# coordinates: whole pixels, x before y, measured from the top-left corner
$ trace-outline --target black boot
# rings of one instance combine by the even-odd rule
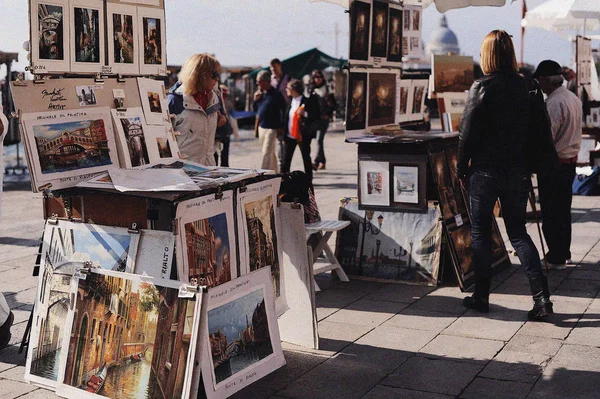
[[[11,311],[7,319],[4,324],[0,327],[0,350],[4,349],[9,344],[11,337],[10,329],[13,323],[14,319],[14,315],[12,311]]]
[[[463,299],[463,306],[481,313],[489,313],[489,300],[485,299],[472,295]]]
[[[534,305],[532,309],[528,313],[528,319],[533,320],[540,320],[547,317],[553,313],[553,304],[550,300],[550,295],[546,276],[542,276],[538,278],[530,278],[530,284]]]

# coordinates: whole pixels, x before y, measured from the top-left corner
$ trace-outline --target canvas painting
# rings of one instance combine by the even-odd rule
[[[173,135],[171,126],[147,125],[145,133],[148,152],[151,163],[162,160],[166,161],[180,158],[179,157],[179,149],[176,140]]]
[[[281,266],[282,250],[279,240],[279,219],[277,209],[277,198],[280,183],[279,179],[272,179],[248,185],[246,191],[238,193],[238,228],[241,228],[240,243],[244,247],[245,258],[240,260],[240,275],[269,266],[271,270],[273,291],[276,302],[277,315],[282,314],[287,308],[283,278],[283,270]]]
[[[131,108],[124,111],[119,111],[115,109],[111,110],[118,135],[118,140],[120,145],[122,164],[128,168],[146,165],[150,162],[145,133],[146,127],[141,109],[139,108]]]
[[[68,39],[69,35],[69,25],[70,21],[69,17],[68,2],[65,0],[51,0],[47,1],[39,0],[32,0],[31,3],[30,15],[32,20],[30,21],[32,41],[31,46],[31,59],[33,66],[33,71],[37,74],[41,74],[55,72],[68,72],[70,68],[69,49]]]
[[[418,203],[419,197],[418,172],[419,171],[417,166],[394,166],[393,170],[394,178],[394,202],[413,203]]]
[[[62,221],[56,224],[46,223],[43,239],[38,287],[26,367],[26,380],[50,387],[55,387],[58,380],[60,359],[67,354],[62,345],[62,339],[65,334],[65,325],[70,304],[70,291],[71,277],[77,269],[85,266],[94,269],[101,269],[131,272],[134,268],[138,243],[138,236],[127,233],[128,229]]]
[[[346,130],[363,130],[366,128],[367,102],[367,73],[350,72],[348,82],[349,88],[348,92],[352,94],[348,96],[347,103],[347,109]]]
[[[338,233],[338,239],[336,247],[336,256],[346,273],[359,278],[399,281],[435,286],[438,282],[442,236],[442,224],[439,220],[440,214],[439,209],[432,200],[428,203],[426,213],[394,212],[366,210],[359,210],[359,205],[356,198],[343,199],[340,210],[339,219],[352,222],[349,226]]]
[[[402,10],[394,7],[390,6],[389,11],[389,33],[388,42],[387,61],[392,62],[402,62],[402,34],[403,30],[402,23],[403,20],[402,15]]]
[[[234,219],[233,191],[225,191],[222,198],[217,198],[213,195],[209,195],[184,201],[178,204],[176,214],[178,230],[177,260],[179,280],[188,282],[194,277],[200,284],[214,287],[225,283],[238,276],[236,247],[237,239],[235,232]]]
[[[164,83],[162,81],[144,78],[138,78],[137,80],[146,123],[150,125],[171,125],[171,124],[168,114],[168,107],[166,99]]]
[[[432,55],[433,91],[437,93],[446,92],[463,92],[469,90],[474,80],[473,58],[470,56],[446,55]]]
[[[398,74],[394,73],[376,73],[374,72],[369,74],[369,90],[368,119],[368,126],[373,126],[394,124],[396,119],[396,88]]]
[[[224,398],[229,396],[268,374],[285,364],[280,341],[268,267],[246,275],[209,291],[208,296],[206,329],[204,335],[205,355],[202,360],[202,371],[205,391],[208,398]]]
[[[130,6],[112,3],[107,3],[108,45],[108,63],[111,69],[111,73],[130,74],[139,74],[139,52],[137,11],[135,6]]]
[[[91,271],[85,279],[76,280],[72,288],[76,301],[69,321],[70,334],[66,334],[63,344],[67,354],[61,366],[64,376],[56,392],[61,396],[89,398],[101,396],[113,398],[190,398],[191,377],[196,349],[201,297],[193,294],[188,297],[179,297],[181,283],[170,281],[150,282],[140,276],[120,273]]]
[[[140,74],[158,75],[162,75],[166,74],[166,50],[164,10],[141,7],[137,9],[138,13],[138,23],[141,27],[140,34],[141,32],[140,45],[144,47],[140,47]]]
[[[371,1],[357,1],[353,1],[351,17],[350,51],[349,59],[359,61],[368,61],[369,57],[369,40],[371,16]]]
[[[360,205],[386,206],[390,206],[390,193],[389,162],[363,161],[359,161],[359,181]]]
[[[72,21],[71,36],[71,72],[100,73],[105,62],[104,45],[104,13],[103,2],[100,0],[75,0],[71,2]]]
[[[119,163],[109,108],[96,108],[82,109],[75,111],[58,111],[35,113],[27,113],[22,116],[28,143],[32,157],[31,171],[35,178],[36,182],[41,183],[105,171],[118,167]]]
[[[454,250],[454,255],[459,266],[464,279],[469,279],[474,272],[473,267],[471,232],[471,225],[469,223],[463,225],[457,229],[449,232]]]
[[[371,46],[370,55],[373,57],[378,57],[385,58],[387,54],[388,32],[388,20],[389,4],[381,1],[374,0],[373,3]]]
[[[430,154],[430,161],[432,165],[432,171],[440,199],[440,205],[442,212],[443,219],[448,227],[456,224],[456,215],[461,215],[462,219],[467,219],[467,210],[463,195],[461,191],[456,191],[456,182],[452,182],[452,170],[456,168],[455,163],[450,166],[446,158],[446,154],[442,151]]]

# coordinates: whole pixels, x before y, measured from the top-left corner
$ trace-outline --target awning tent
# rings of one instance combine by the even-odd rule
[[[329,67],[340,68],[344,66],[348,61],[342,58],[338,59],[330,56],[315,48],[314,48],[286,59],[282,61],[283,70],[293,78],[301,79],[304,75],[309,74],[315,69],[323,70]],[[269,65],[265,67],[256,69],[250,72],[243,77],[250,79],[254,79],[259,71],[269,69]]]

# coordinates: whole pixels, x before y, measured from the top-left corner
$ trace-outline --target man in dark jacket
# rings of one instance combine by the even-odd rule
[[[272,170],[279,173],[279,167],[276,154],[276,143],[278,138],[281,134],[283,127],[283,115],[286,107],[286,103],[281,93],[274,88],[271,84],[271,77],[269,72],[263,70],[258,73],[257,78],[257,84],[259,88],[254,95],[253,109],[257,112],[259,141],[262,145],[262,161],[261,168]]]
[[[304,89],[304,85],[300,80],[292,79],[286,87],[287,95],[292,99],[284,114],[284,134],[282,145],[281,173],[289,173],[293,156],[296,146],[300,146],[305,172],[308,179],[312,183],[313,171],[310,155],[310,148],[311,140],[315,137],[318,127],[316,124],[320,119],[320,110],[317,98],[314,96],[307,97],[303,95]],[[292,136],[292,126],[295,113],[300,116],[300,123],[299,125],[301,136],[299,140]]]

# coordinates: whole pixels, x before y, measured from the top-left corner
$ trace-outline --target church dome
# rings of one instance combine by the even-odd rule
[[[460,50],[457,37],[451,29],[449,29],[446,17],[442,15],[437,28],[432,34],[426,47],[425,51],[428,58],[433,54],[440,55],[445,55],[449,53],[460,54]]]

